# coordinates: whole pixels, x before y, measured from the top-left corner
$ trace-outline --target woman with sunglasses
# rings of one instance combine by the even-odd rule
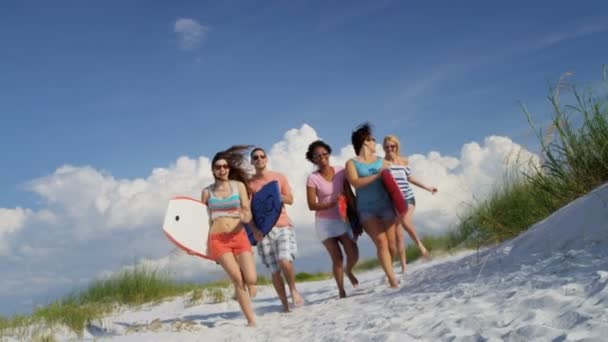
[[[412,176],[413,172],[406,158],[400,156],[400,141],[395,135],[387,135],[383,141],[383,148],[385,152],[385,160],[390,164],[389,168],[393,176],[397,182],[408,205],[407,212],[399,217],[400,225],[407,231],[409,235],[419,248],[420,252],[423,257],[428,257],[429,253],[418,236],[415,228],[413,224],[412,219],[416,203],[413,190],[410,183],[426,190],[434,194],[438,191],[436,187],[429,187],[423,184]],[[406,266],[406,259],[404,247],[404,238],[403,231],[397,227],[396,232],[396,248],[399,255],[402,271],[405,272]]]
[[[392,265],[392,257],[396,252],[395,236],[396,216],[392,203],[380,179],[381,170],[389,166],[386,161],[376,155],[376,143],[370,125],[366,123],[357,127],[351,136],[351,141],[357,156],[347,161],[345,169],[348,182],[356,189],[358,214],[364,229],[371,238],[376,247],[378,259],[387,277],[391,288],[397,288],[398,284]]]
[[[218,262],[230,278],[234,286],[236,298],[248,322],[248,326],[255,327],[255,318],[250,299],[255,296],[256,292],[257,275],[251,246],[244,228],[243,223],[249,223],[252,219],[247,183],[247,173],[244,167],[246,160],[242,153],[250,146],[234,146],[224,151],[218,152],[212,160],[212,171],[216,182],[203,189],[201,201],[207,205],[210,223],[209,250],[212,258]]]
[[[346,274],[354,288],[358,286],[358,281],[352,271],[358,260],[359,253],[357,244],[352,240],[348,233],[350,229],[340,216],[337,203],[338,197],[344,193],[345,174],[343,167],[330,165],[329,158],[331,151],[331,147],[320,139],[309,145],[305,158],[317,166],[317,170],[308,176],[307,183],[307,201],[309,209],[315,212],[315,227],[317,236],[324,246],[331,257],[333,274],[339,291],[339,298],[345,298],[343,255],[341,245],[346,255]]]

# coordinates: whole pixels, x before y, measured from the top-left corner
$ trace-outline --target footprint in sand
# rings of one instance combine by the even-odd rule
[[[212,324],[212,327],[229,326],[241,326],[240,322],[236,321],[221,320]]]

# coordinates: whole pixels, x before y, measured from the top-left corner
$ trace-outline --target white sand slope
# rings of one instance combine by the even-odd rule
[[[397,341],[418,340],[439,341],[450,340],[467,341],[608,340],[608,184],[577,200],[515,239],[480,252],[465,252],[424,263],[413,263],[401,278],[401,289],[391,291],[384,281],[382,271],[376,270],[360,274],[361,285],[359,289],[347,289],[349,298],[336,300],[337,291],[333,280],[300,284],[300,290],[308,302],[306,306],[287,314],[279,313],[280,306],[273,289],[262,286],[254,304],[258,319],[258,328],[245,328],[245,321],[236,301],[215,304],[207,303],[186,308],[182,298],[137,311],[128,311],[106,318],[101,326],[90,326],[85,335],[86,339],[121,341]]]

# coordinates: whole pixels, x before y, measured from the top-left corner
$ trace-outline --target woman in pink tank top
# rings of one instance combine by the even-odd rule
[[[315,211],[315,227],[317,236],[325,247],[331,258],[333,274],[337,284],[340,298],[346,297],[344,282],[343,248],[346,255],[346,274],[354,288],[358,286],[358,281],[352,271],[358,259],[358,245],[353,241],[354,237],[347,223],[342,220],[338,208],[338,197],[344,193],[345,177],[344,168],[330,165],[329,158],[331,151],[331,147],[322,141],[318,140],[309,145],[306,158],[319,168],[309,176],[307,182],[307,200],[310,211]]]

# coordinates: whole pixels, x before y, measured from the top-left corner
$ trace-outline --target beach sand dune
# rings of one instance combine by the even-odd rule
[[[306,305],[287,314],[279,312],[281,307],[272,288],[262,286],[254,303],[258,318],[258,328],[249,329],[236,301],[189,306],[186,298],[178,298],[161,304],[121,312],[87,328],[85,339],[124,341],[399,341],[416,340],[439,341],[462,341],[605,340],[608,335],[608,185],[604,185],[586,196],[571,203],[513,240],[479,251],[466,251],[425,262],[413,263],[406,274],[400,276],[401,287],[397,290],[389,289],[379,269],[360,274],[359,289],[347,288],[349,297],[339,301],[333,280],[301,284],[300,288],[307,301]]]

